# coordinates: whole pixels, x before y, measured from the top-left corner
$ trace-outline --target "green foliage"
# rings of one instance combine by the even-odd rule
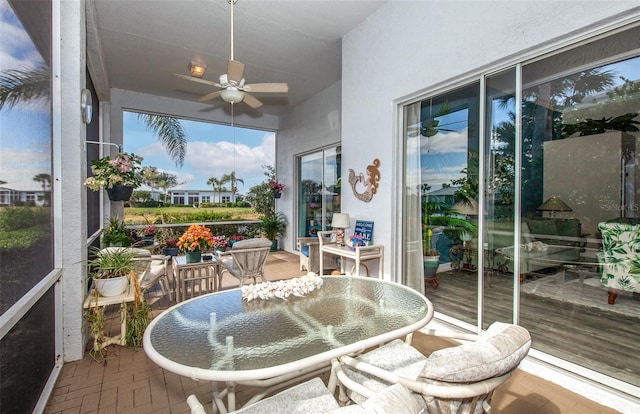
[[[123,221],[116,217],[111,217],[107,226],[103,228],[102,241],[103,246],[121,246],[126,247],[131,245],[132,243],[130,230],[126,229]]]
[[[264,236],[270,240],[275,240],[279,236],[284,235],[286,231],[287,221],[286,216],[281,212],[277,212],[277,213],[263,217],[260,226],[260,230],[264,235]]]
[[[11,249],[23,249],[31,247],[41,240],[48,238],[51,219],[50,215],[52,211],[48,208],[30,207],[5,207],[0,210],[0,249],[6,250]]]
[[[583,121],[578,122],[574,124],[563,124],[562,129],[563,134],[562,137],[565,138],[579,132],[579,136],[584,136],[598,134],[606,132],[608,130],[614,130],[626,132],[637,132],[640,130],[634,125],[640,125],[640,122],[633,120],[639,113],[627,113],[627,114],[614,117],[595,119],[588,118]]]
[[[0,230],[7,231],[30,228],[36,225],[48,224],[50,221],[50,209],[15,207],[7,207],[0,210]]]
[[[142,346],[143,335],[145,330],[151,321],[151,306],[144,300],[142,299],[132,303],[127,304],[126,316],[127,320],[127,330],[125,338],[125,342],[128,347],[132,347],[136,350],[140,349]]]
[[[130,275],[128,274],[136,271],[138,262],[134,260],[135,254],[128,249],[122,248],[118,248],[107,250],[101,250],[97,248],[92,248],[93,259],[89,261],[89,267],[93,278],[104,279]]]
[[[275,204],[272,189],[268,182],[275,179],[275,167],[268,165],[263,165],[264,173],[267,178],[264,182],[250,188],[246,196],[246,201],[252,206],[256,213],[266,216],[270,216],[275,214]]]

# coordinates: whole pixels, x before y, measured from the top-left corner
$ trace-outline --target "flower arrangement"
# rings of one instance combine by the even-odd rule
[[[229,240],[226,236],[222,235],[217,235],[219,236],[214,236],[213,241],[213,247],[221,249],[226,248],[229,244]]]
[[[303,297],[321,287],[323,283],[323,279],[314,273],[310,272],[306,275],[288,280],[270,281],[258,284],[244,285],[241,289],[242,295],[242,299],[249,302],[255,299],[260,299],[267,300],[274,298],[286,299],[292,296]]]
[[[141,174],[140,176],[142,158],[132,153],[119,153],[115,158],[105,157],[92,161],[91,170],[94,176],[86,178],[85,185],[94,191],[99,191],[100,187],[104,187],[106,189],[110,189],[117,185],[136,187],[140,186],[141,180]]]
[[[277,181],[275,180],[270,180],[268,184],[270,188],[273,193],[282,193],[282,190],[283,192],[285,186]]]
[[[201,225],[194,224],[190,226],[184,234],[178,239],[178,247],[186,251],[197,251],[212,246],[214,241],[213,235],[210,229]]]

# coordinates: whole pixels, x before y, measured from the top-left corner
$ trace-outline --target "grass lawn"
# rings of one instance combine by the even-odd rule
[[[249,207],[225,207],[203,208],[196,208],[188,206],[180,206],[178,207],[146,208],[144,207],[126,207],[124,220],[127,225],[143,224],[178,223],[182,217],[188,221],[217,221],[240,220],[257,220],[261,217]]]

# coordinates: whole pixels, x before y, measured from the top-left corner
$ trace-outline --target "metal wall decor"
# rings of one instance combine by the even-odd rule
[[[378,167],[380,166],[380,159],[374,159],[372,164],[367,167],[366,178],[362,172],[356,175],[353,169],[349,169],[349,182],[356,198],[361,201],[366,202],[370,202],[375,194],[377,193],[377,189],[379,185],[379,181],[381,177]],[[364,191],[358,192],[357,185],[359,184],[364,187]]]

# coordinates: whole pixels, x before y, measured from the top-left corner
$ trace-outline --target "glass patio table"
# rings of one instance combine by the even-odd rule
[[[209,294],[180,303],[166,310],[151,322],[144,335],[144,350],[152,361],[170,371],[197,380],[208,380],[214,382],[213,403],[223,413],[227,411],[222,399],[226,396],[229,411],[235,410],[235,384],[242,384],[265,388],[246,404],[255,402],[276,388],[283,387],[305,376],[311,376],[329,369],[332,358],[363,351],[370,347],[409,335],[427,324],[433,318],[433,307],[430,301],[420,293],[400,284],[364,277],[324,276],[322,287],[305,296],[282,299],[243,301],[240,288]],[[224,382],[227,386],[219,392],[217,382]]]

